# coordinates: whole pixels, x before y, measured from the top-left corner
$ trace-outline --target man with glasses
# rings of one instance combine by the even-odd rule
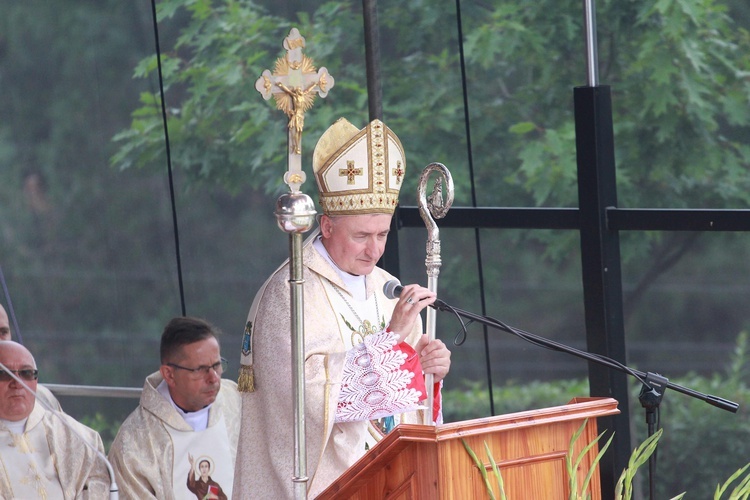
[[[110,481],[104,459],[104,448],[99,434],[63,413],[54,414],[36,403],[36,398],[13,375],[22,381],[31,391],[36,391],[39,372],[32,354],[22,345],[12,341],[0,341],[0,429],[0,498],[82,498],[108,498]]]
[[[239,426],[240,399],[235,382],[220,377],[226,368],[226,360],[222,358],[216,330],[208,323],[197,318],[179,317],[171,320],[166,326],[162,335],[160,348],[161,364],[160,370],[146,378],[139,406],[123,423],[112,445],[109,457],[115,471],[118,485],[125,498],[187,499],[195,496],[187,486],[202,476],[198,465],[205,461],[212,463],[211,479],[220,485],[222,493],[215,498],[227,498],[223,494],[231,496]]]
[[[62,411],[61,405],[57,399],[48,388],[40,384],[38,384],[36,391],[38,400],[41,400],[45,409],[50,409],[58,411]],[[1,303],[0,305],[0,341],[8,340],[12,340],[12,331],[10,327],[8,315]]]

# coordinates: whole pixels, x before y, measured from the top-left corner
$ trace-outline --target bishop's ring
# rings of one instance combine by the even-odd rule
[[[413,303],[413,299],[412,297],[408,297],[406,300],[406,301],[408,304],[412,304]]]

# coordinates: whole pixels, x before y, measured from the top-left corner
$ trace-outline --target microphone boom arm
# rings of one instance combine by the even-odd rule
[[[633,369],[609,357],[580,350],[510,326],[494,318],[479,315],[451,306],[441,301],[436,301],[435,308],[440,311],[446,311],[482,324],[514,335],[535,345],[556,351],[565,352],[572,355],[622,372],[631,375],[645,386],[651,387],[647,380],[654,378],[652,372],[644,372]],[[705,402],[720,409],[736,413],[740,404],[720,397],[702,393],[674,383],[666,381],[663,386]]]

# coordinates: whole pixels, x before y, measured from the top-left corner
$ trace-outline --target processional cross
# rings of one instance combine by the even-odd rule
[[[316,71],[312,60],[301,52],[305,45],[305,40],[296,28],[292,28],[282,44],[287,52],[285,56],[277,59],[273,73],[266,69],[254,85],[266,101],[273,95],[277,108],[285,112],[289,119],[288,126],[288,170],[283,179],[293,192],[299,191],[300,186],[305,180],[305,174],[301,166],[301,141],[304,124],[304,113],[312,107],[316,94],[323,98],[327,96],[328,92],[334,85],[334,79],[324,66]]]
[[[311,59],[301,53],[306,44],[296,28],[292,28],[283,43],[287,55],[276,60],[274,74],[266,69],[254,85],[266,101],[273,95],[278,109],[285,112],[289,119],[288,127],[288,170],[283,177],[291,192],[281,195],[277,201],[275,214],[279,228],[289,234],[289,247],[290,325],[292,360],[292,398],[294,405],[294,470],[292,479],[295,500],[306,500],[307,486],[305,419],[305,378],[304,371],[305,353],[304,330],[304,284],[302,248],[302,234],[312,228],[316,216],[315,206],[311,198],[299,190],[306,177],[301,165],[301,142],[305,112],[312,107],[316,93],[324,99],[334,84],[334,80],[323,66],[317,73]]]

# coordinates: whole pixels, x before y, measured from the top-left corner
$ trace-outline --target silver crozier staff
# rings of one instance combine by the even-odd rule
[[[454,197],[454,186],[451,174],[443,164],[437,163],[431,163],[424,168],[420,177],[418,189],[419,207],[419,212],[426,226],[428,234],[426,245],[426,257],[425,262],[428,279],[428,290],[437,293],[438,278],[441,264],[439,230],[433,218],[443,218],[451,207]],[[427,425],[433,425],[433,403],[434,397],[433,384],[433,373],[425,375],[425,384],[428,395],[425,421]],[[435,339],[436,310],[429,306],[426,310],[426,333],[430,341]],[[442,176],[436,180],[431,196],[426,196],[426,188],[429,177],[432,172],[437,172]],[[445,180],[447,193],[445,201],[443,201],[442,187],[442,180]]]
[[[291,326],[292,348],[292,378],[294,413],[294,447],[295,451],[293,481],[295,499],[305,499],[307,491],[307,470],[305,428],[304,325],[302,235],[313,226],[316,212],[312,198],[298,190],[306,178],[301,166],[301,142],[305,112],[310,109],[317,93],[323,99],[334,85],[334,80],[323,66],[317,73],[311,59],[301,53],[306,44],[296,28],[292,28],[282,44],[287,52],[285,56],[277,59],[273,75],[269,70],[265,70],[254,86],[266,100],[273,96],[279,109],[285,112],[289,118],[288,129],[288,169],[284,176],[284,182],[290,187],[290,192],[280,196],[276,203],[275,215],[280,229],[289,234]]]

